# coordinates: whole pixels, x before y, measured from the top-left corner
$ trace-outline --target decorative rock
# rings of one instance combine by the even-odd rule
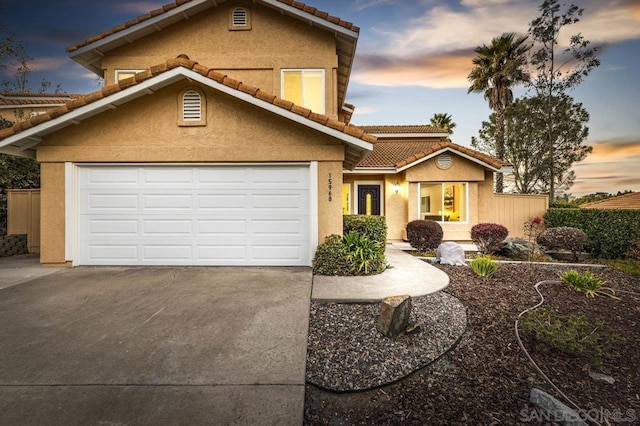
[[[550,256],[555,259],[560,260],[571,262],[584,262],[589,258],[589,254],[585,252],[578,252],[574,254],[571,250],[554,249],[556,250],[546,250],[546,254]]]
[[[508,238],[503,242],[503,246],[496,254],[507,257],[511,259],[524,260],[528,260],[530,255],[534,252],[535,246],[528,241],[521,238],[514,237],[516,238]]]
[[[588,426],[577,412],[542,390],[533,387],[530,392],[530,401],[541,409],[545,415],[543,419],[539,419],[537,420],[551,421],[566,425],[579,426]]]
[[[452,265],[457,266],[461,266],[465,265],[465,255],[464,250],[461,245],[454,242],[445,242],[440,244],[437,250],[436,255],[436,261],[442,264]]]
[[[601,381],[605,382],[609,384],[613,384],[615,383],[615,379],[613,377],[599,373],[595,372],[589,372],[589,376],[593,379],[597,381]]]
[[[391,338],[395,338],[405,331],[408,325],[412,302],[410,295],[403,295],[401,296],[391,296],[384,299],[381,304],[377,322],[377,330],[386,336]]]

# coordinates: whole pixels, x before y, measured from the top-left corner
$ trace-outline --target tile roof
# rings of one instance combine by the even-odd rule
[[[302,107],[252,86],[248,85],[199,64],[185,56],[181,55],[177,58],[168,60],[164,63],[152,67],[148,70],[138,73],[135,76],[105,87],[100,90],[80,97],[68,102],[64,105],[53,110],[16,124],[12,127],[0,130],[0,141],[28,129],[64,115],[72,111],[108,97],[123,90],[134,86],[177,67],[183,67],[235,90],[245,93],[255,98],[296,114],[332,129],[369,143],[375,143],[377,138],[366,133],[358,127],[340,122],[322,114],[315,113],[308,109]]]
[[[364,126],[358,126],[366,132],[373,134],[380,134],[389,133],[393,134],[412,133],[448,133],[448,131],[434,126],[428,125],[368,125]]]
[[[640,192],[633,192],[606,199],[583,204],[579,207],[589,209],[625,209],[640,210]]]
[[[410,140],[378,141],[374,146],[373,151],[365,156],[365,158],[358,164],[357,168],[401,168],[432,154],[444,149],[450,149],[473,158],[487,164],[496,169],[510,165],[508,163],[493,157],[466,147],[447,141]],[[367,126],[359,126],[363,128]]]
[[[57,94],[35,93],[21,93],[5,92],[0,94],[0,107],[5,106],[37,105],[58,105],[82,96],[78,94]]]
[[[168,12],[184,4],[189,3],[194,0],[177,0],[158,8],[125,23],[114,27],[99,34],[91,37],[81,42],[75,44],[67,48],[67,52],[72,52],[97,41],[139,24],[150,19]],[[317,9],[300,2],[291,0],[275,0],[278,2],[294,8],[344,28],[355,32],[359,32],[359,28],[352,23],[331,15],[326,12]]]

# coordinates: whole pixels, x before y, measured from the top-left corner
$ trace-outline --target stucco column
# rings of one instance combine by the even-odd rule
[[[65,163],[41,163],[41,237],[40,260],[43,265],[56,267],[63,266],[68,266],[65,257]]]

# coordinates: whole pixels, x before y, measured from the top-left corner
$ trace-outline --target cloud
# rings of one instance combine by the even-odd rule
[[[392,4],[396,2],[398,0],[357,0],[355,3],[354,8],[356,11],[360,11],[381,5],[388,4]]]
[[[511,0],[462,0],[463,7],[455,9],[445,5],[430,7],[424,2],[424,13],[401,26],[391,20],[387,27],[375,27],[375,43],[369,42],[359,54],[359,62],[354,77],[357,81],[378,85],[389,85],[390,77],[397,75],[396,80],[410,80],[405,85],[415,84],[432,88],[459,88],[469,86],[466,78],[472,66],[473,50],[477,45],[490,43],[491,39],[505,32],[527,33],[530,20],[539,15],[538,0],[515,1]],[[583,5],[585,12],[579,23],[569,26],[561,33],[562,45],[566,45],[571,34],[581,33],[595,45],[605,45],[640,38],[640,7],[636,4],[617,1],[613,3],[588,0]],[[467,56],[462,56],[459,52],[472,52]]]
[[[595,192],[615,192],[623,190],[640,190],[640,173],[624,173],[624,171],[635,171],[640,170],[640,140],[625,140],[623,141],[598,141],[593,143],[593,152],[583,161],[577,164],[573,168],[577,176],[576,181],[570,192],[577,196]]]
[[[378,55],[360,55],[352,77],[355,82],[372,85],[383,86],[422,86],[434,88],[468,87],[467,77],[472,67],[471,60],[474,52],[467,51],[418,56],[407,58],[394,58]]]
[[[167,1],[135,1],[133,2],[124,2],[116,5],[116,9],[121,12],[128,13],[141,14],[145,14],[151,11],[159,8],[163,6]]]

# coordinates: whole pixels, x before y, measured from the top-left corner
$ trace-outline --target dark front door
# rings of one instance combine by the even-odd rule
[[[358,185],[358,214],[367,215],[381,215],[380,203],[381,199],[381,189],[380,185]]]

